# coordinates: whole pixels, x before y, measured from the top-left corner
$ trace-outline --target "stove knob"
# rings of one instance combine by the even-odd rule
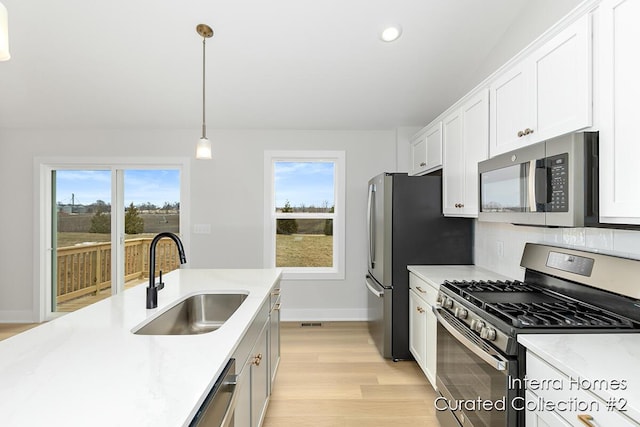
[[[443,303],[444,307],[450,309],[453,307],[454,301],[450,298],[444,298]]]
[[[481,330],[480,334],[481,338],[491,341],[494,341],[496,338],[496,330],[492,328],[488,327],[483,327]]]
[[[474,319],[471,323],[471,329],[472,329],[477,332],[480,333],[485,326],[485,322],[481,321],[483,320]]]
[[[456,307],[454,314],[455,316],[456,317],[460,319],[466,319],[468,315],[468,311],[464,308],[460,307]]]

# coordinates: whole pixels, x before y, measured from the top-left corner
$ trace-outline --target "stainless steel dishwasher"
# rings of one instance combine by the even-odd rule
[[[227,427],[233,425],[233,418],[235,406],[235,394],[237,382],[235,372],[235,359],[231,358],[228,362],[224,369],[198,411],[189,425],[191,427]]]

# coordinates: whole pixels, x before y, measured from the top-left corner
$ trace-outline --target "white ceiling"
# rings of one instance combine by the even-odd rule
[[[1,0],[9,12],[11,61],[0,63],[0,128],[198,128],[201,118],[202,40],[195,30],[197,23],[208,23],[216,33],[207,43],[207,123],[209,128],[356,129],[389,129],[398,126],[423,125],[483,79],[476,72],[524,6],[527,0],[62,0]],[[378,40],[379,30],[387,23],[401,23],[403,36],[392,44]]]

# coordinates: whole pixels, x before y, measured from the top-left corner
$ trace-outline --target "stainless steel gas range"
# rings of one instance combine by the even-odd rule
[[[435,313],[438,319],[436,385],[440,395],[435,403],[438,419],[442,427],[509,427],[524,426],[524,412],[513,409],[511,403],[514,398],[524,396],[525,350],[517,341],[518,334],[541,333],[640,333],[640,261],[601,254],[537,244],[526,244],[520,266],[525,268],[524,281],[505,281],[487,280],[465,281],[449,280],[441,284]]]

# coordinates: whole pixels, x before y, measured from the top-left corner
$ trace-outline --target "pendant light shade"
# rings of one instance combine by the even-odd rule
[[[212,159],[212,153],[211,142],[205,137],[201,137],[197,144],[196,151],[196,159]]]
[[[0,61],[6,61],[10,59],[9,45],[8,22],[7,10],[5,6],[0,2]]]
[[[203,60],[202,62],[203,66],[202,83],[202,135],[197,144],[196,151],[196,159],[212,159],[212,150],[211,143],[206,136],[205,107],[205,71],[206,59],[205,55],[206,39],[213,37],[213,30],[208,26],[204,24],[200,24],[195,28],[198,34],[203,37],[202,44],[203,42],[203,52],[202,56]]]

